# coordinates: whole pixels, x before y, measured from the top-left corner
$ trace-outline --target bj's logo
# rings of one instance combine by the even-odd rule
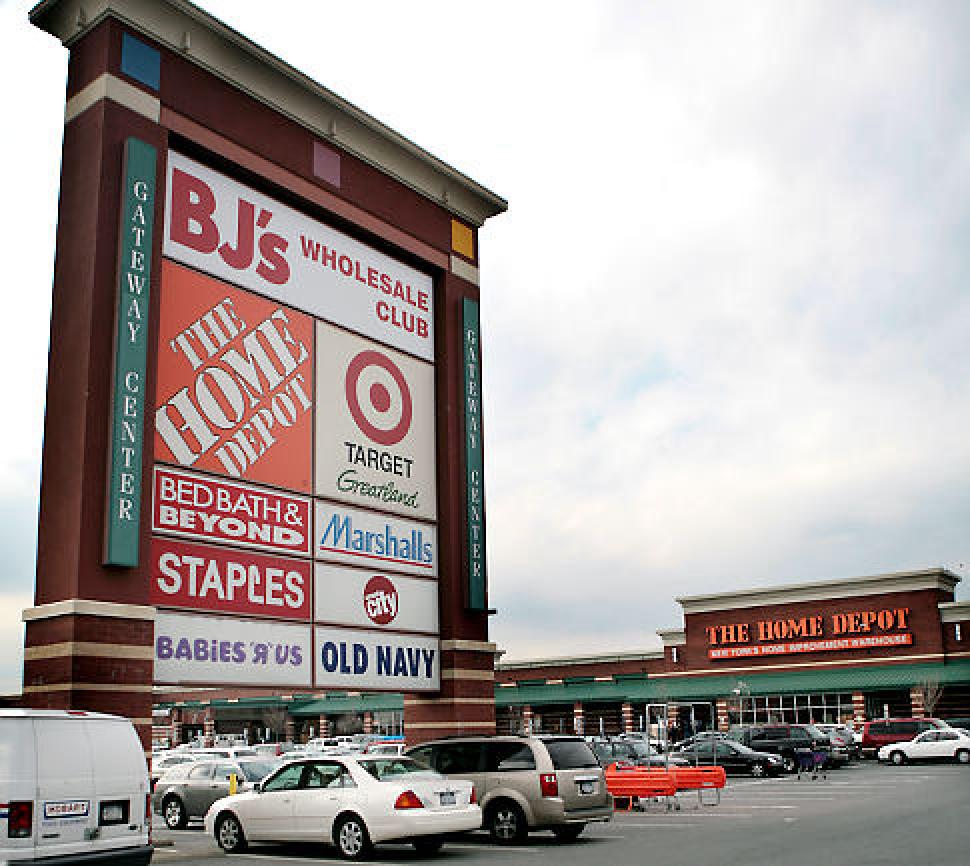
[[[270,210],[261,207],[257,213],[255,204],[240,197],[235,206],[235,239],[231,242],[222,238],[216,221],[217,199],[211,187],[205,181],[178,168],[173,168],[171,176],[171,201],[169,235],[172,241],[206,255],[217,253],[228,266],[237,270],[248,270],[252,265],[259,250],[259,260],[255,268],[257,274],[272,284],[281,285],[289,280],[290,266],[285,256],[289,243],[284,237],[268,230],[273,216]]]
[[[366,583],[363,594],[364,608],[368,617],[377,625],[387,625],[395,619],[399,609],[399,594],[391,580],[381,575],[375,575]]]

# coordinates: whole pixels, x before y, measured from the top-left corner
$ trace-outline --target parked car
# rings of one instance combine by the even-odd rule
[[[130,866],[145,866],[153,857],[149,836],[151,816],[147,809],[149,778],[142,744],[128,718],[76,710],[38,710],[26,709],[0,709],[0,862],[7,864],[126,864]]]
[[[618,762],[642,766],[664,767],[668,765],[677,766],[685,766],[687,762],[680,758],[672,755],[668,757],[663,753],[659,753],[648,747],[646,742],[636,740],[632,741],[592,739],[589,743],[600,764],[604,769],[610,765]]]
[[[227,759],[205,759],[171,768],[157,783],[152,796],[152,804],[154,812],[161,815],[169,829],[183,829],[190,819],[203,817],[212,803],[229,794],[231,777],[235,775],[239,792],[249,790],[266,776],[281,766],[281,760],[266,758],[240,758],[235,760]]]
[[[882,746],[894,743],[908,741],[925,731],[943,727],[947,727],[946,723],[936,718],[925,718],[890,718],[867,721],[863,727],[861,747],[863,754],[876,754]]]
[[[923,732],[910,741],[892,743],[882,746],[877,752],[878,761],[888,761],[901,766],[909,761],[928,760],[953,760],[963,764],[970,764],[970,736],[960,730],[952,728],[935,728]]]
[[[762,777],[781,774],[783,768],[783,758],[776,754],[757,751],[736,741],[708,739],[691,745],[676,753],[677,758],[693,766],[716,765],[722,766],[727,774],[749,774],[755,777]]]
[[[401,742],[375,742],[369,744],[365,747],[364,754],[369,757],[374,756],[402,756],[406,747],[405,743]]]
[[[472,782],[447,778],[406,757],[324,757],[286,764],[252,790],[213,802],[205,817],[205,827],[225,852],[232,854],[244,850],[248,841],[316,841],[333,844],[342,858],[356,861],[368,857],[374,844],[391,841],[410,841],[420,855],[439,851],[447,834],[479,829],[483,820]]]
[[[855,731],[851,726],[831,723],[816,723],[815,727],[828,734],[833,743],[833,753],[837,760],[844,754],[846,760],[859,755],[860,749],[855,737]]]
[[[201,759],[198,753],[190,752],[185,752],[179,752],[163,753],[152,756],[150,774],[150,785],[152,792],[160,778],[171,768],[180,764],[191,763]]]
[[[226,746],[224,747],[212,747],[194,750],[192,753],[201,758],[222,758],[233,759],[244,758],[267,757],[261,754],[254,747],[244,746],[232,747]]]
[[[832,765],[832,744],[827,734],[810,725],[778,723],[746,726],[736,726],[729,731],[729,739],[739,742],[757,751],[778,755],[781,759],[785,772],[794,772],[797,767],[796,755],[801,749],[824,754],[823,766]]]
[[[588,744],[579,736],[508,736],[491,737],[459,737],[429,742],[406,750],[406,754],[451,778],[466,779],[474,783],[484,817],[484,826],[498,844],[513,844],[524,840],[530,830],[550,829],[560,840],[576,840],[588,823],[610,821],[613,813],[613,800],[607,789],[603,770]]]
[[[728,739],[727,733],[716,731],[702,731],[692,736],[671,744],[670,749],[676,751],[690,746],[695,742],[702,742],[714,740],[723,740]]]

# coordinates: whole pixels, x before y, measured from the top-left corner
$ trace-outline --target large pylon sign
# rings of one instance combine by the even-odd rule
[[[406,692],[405,717],[409,738],[494,729],[493,645],[488,642],[480,388],[478,228],[507,207],[503,200],[184,0],[52,0],[35,6],[30,19],[70,49],[45,429],[35,606],[26,611],[25,695],[36,706],[89,708],[127,714],[149,742],[153,688],[158,685],[254,686],[294,691],[387,690]]]

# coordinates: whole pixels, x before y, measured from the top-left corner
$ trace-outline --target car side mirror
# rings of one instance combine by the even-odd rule
[[[260,782],[255,782],[252,790],[256,793],[261,793],[262,791],[262,783]]]

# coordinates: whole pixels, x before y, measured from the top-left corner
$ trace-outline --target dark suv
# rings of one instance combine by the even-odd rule
[[[796,756],[799,751],[808,750],[825,755],[825,766],[832,765],[832,744],[829,736],[812,725],[776,723],[733,727],[729,733],[729,738],[741,743],[759,752],[775,754],[781,757],[784,770],[788,772],[794,772],[798,764]]]
[[[522,841],[530,830],[549,829],[561,840],[572,840],[578,837],[587,823],[612,820],[613,800],[606,786],[604,772],[587,743],[579,736],[509,736],[489,737],[461,736],[434,741],[410,748],[405,753],[443,774],[472,781],[483,812],[484,826],[497,843],[511,844]]]

